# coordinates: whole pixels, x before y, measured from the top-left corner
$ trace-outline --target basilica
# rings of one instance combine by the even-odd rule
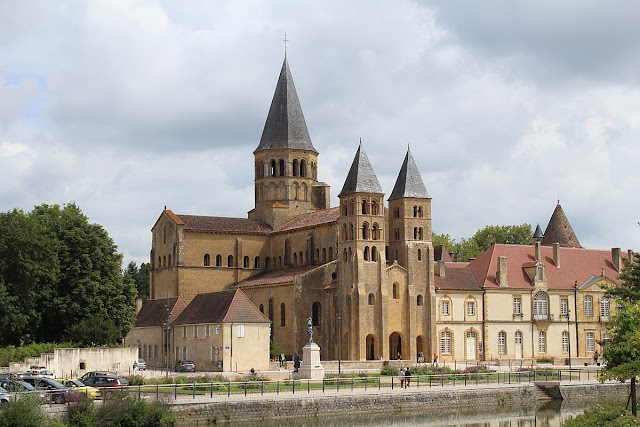
[[[207,334],[227,319],[260,325],[260,342],[275,342],[290,359],[307,341],[306,318],[312,319],[314,341],[320,346],[322,359],[372,360],[379,359],[430,360],[437,355],[441,361],[523,360],[549,359],[562,364],[567,357],[593,357],[598,341],[606,338],[606,323],[615,304],[604,296],[602,285],[615,283],[626,256],[619,248],[600,250],[582,249],[560,204],[556,206],[545,232],[538,227],[530,245],[495,245],[470,262],[454,262],[445,248],[432,245],[431,197],[425,186],[418,166],[409,149],[399,163],[396,184],[387,196],[361,143],[338,194],[339,206],[330,207],[330,186],[320,180],[319,150],[312,143],[288,63],[285,57],[259,144],[253,153],[255,202],[246,219],[180,214],[165,208],[152,228],[150,295],[143,305],[146,327],[170,328],[172,332],[148,338],[140,334],[136,340],[142,357],[175,360],[192,357],[204,369],[229,370],[226,344],[206,345]],[[222,301],[222,295],[230,304],[216,308],[221,314],[212,321],[204,301]],[[151,317],[153,310],[171,313]]]

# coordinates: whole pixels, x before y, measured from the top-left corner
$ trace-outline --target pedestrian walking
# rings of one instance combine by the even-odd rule
[[[400,387],[403,388],[404,388],[405,382],[405,373],[403,367],[401,366],[398,373],[400,381]]]
[[[594,355],[594,365],[597,365],[599,356],[599,354],[598,350],[595,350]]]
[[[405,388],[407,388],[410,386],[411,378],[412,375],[409,367],[407,367],[405,373]]]
[[[280,367],[283,367],[285,362],[285,357],[284,352],[281,352],[280,357]]]

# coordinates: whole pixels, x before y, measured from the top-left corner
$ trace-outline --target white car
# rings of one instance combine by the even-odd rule
[[[36,369],[31,369],[27,371],[31,376],[36,376],[45,377],[53,379],[55,379],[55,375],[50,371],[44,368],[38,368]]]

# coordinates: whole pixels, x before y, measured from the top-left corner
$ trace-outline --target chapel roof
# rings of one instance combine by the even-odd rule
[[[175,325],[210,323],[271,323],[240,289],[233,289],[219,292],[198,294],[181,313],[173,324]]]
[[[576,280],[579,286],[586,282],[593,276],[599,276],[603,274],[617,282],[618,271],[613,264],[611,251],[576,248],[559,247],[560,267],[556,266],[553,257],[553,247],[541,246],[541,262],[545,269],[544,270],[548,288],[552,290],[572,289]],[[519,245],[495,244],[469,263],[469,267],[482,287],[487,288],[499,288],[496,278],[499,257],[503,256],[507,258],[507,283],[509,288],[518,289],[531,289],[534,285],[524,269],[538,265],[535,256],[535,245]]]
[[[317,150],[313,147],[289,67],[288,62],[285,57],[265,124],[260,142],[254,153],[264,150],[275,149],[288,149],[307,150],[317,153]]]
[[[280,225],[273,230],[274,233],[289,231],[310,227],[314,227],[335,222],[339,216],[339,206],[310,213],[299,215]]]
[[[230,233],[263,234],[269,233],[271,229],[266,223],[260,220],[241,218],[202,216],[194,215],[187,215],[179,214],[177,215],[184,223],[184,231],[191,231],[215,232]]]
[[[544,234],[542,244],[546,246],[551,246],[555,243],[559,243],[561,247],[574,248],[582,248],[571,226],[571,225],[560,204],[558,203],[551,217]]]
[[[242,288],[243,287],[278,284],[285,283],[290,283],[294,281],[296,277],[307,273],[318,268],[322,267],[322,265],[310,265],[308,266],[302,266],[276,269],[267,271],[263,273],[251,277],[239,283],[238,287]]]
[[[169,307],[169,324],[176,320],[176,319],[185,308],[187,306],[187,302],[180,296],[174,297],[159,299],[148,299],[143,301],[141,309],[136,315],[134,327],[145,327],[162,326],[166,324],[167,318],[167,307]]]
[[[360,143],[352,164],[349,171],[343,187],[338,197],[354,193],[373,193],[382,194],[384,193],[371,164],[361,143]]]
[[[402,166],[391,194],[388,200],[394,200],[400,198],[430,198],[413,157],[409,149],[408,149]]]

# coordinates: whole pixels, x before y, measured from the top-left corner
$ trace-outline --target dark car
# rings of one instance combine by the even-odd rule
[[[177,362],[176,363],[175,368],[175,372],[195,372],[196,370],[196,366],[194,362],[190,360],[181,360]]]
[[[84,385],[98,388],[103,387],[124,387],[128,386],[127,380],[123,377],[110,373],[106,374],[96,374],[89,376],[82,376],[81,380]]]
[[[77,390],[73,390],[50,378],[38,376],[32,376],[30,377],[24,377],[22,380],[33,386],[38,390],[41,390],[48,394],[51,402],[56,403],[62,403],[77,402],[79,399],[79,394]]]
[[[0,387],[1,387],[13,395],[13,397],[18,398],[27,394],[37,394],[43,401],[48,400],[49,396],[40,390],[36,390],[32,385],[26,382],[21,379],[8,379],[0,381]]]

